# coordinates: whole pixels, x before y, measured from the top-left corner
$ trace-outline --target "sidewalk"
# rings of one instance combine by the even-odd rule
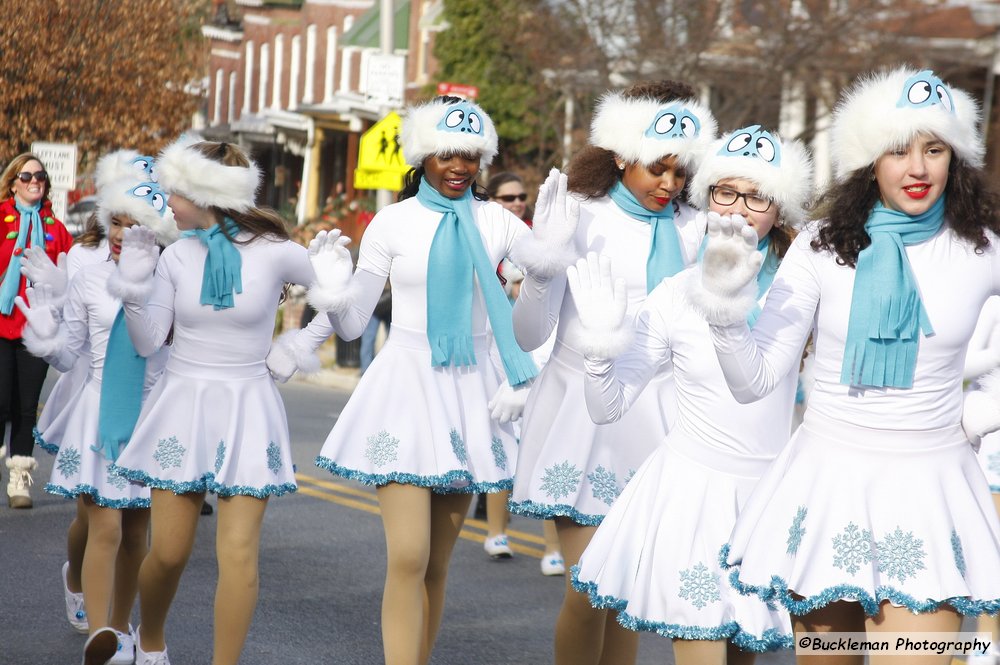
[[[335,366],[331,368],[323,368],[316,372],[310,374],[296,373],[291,380],[314,384],[348,391],[353,391],[360,379],[360,371],[356,368],[343,368]]]

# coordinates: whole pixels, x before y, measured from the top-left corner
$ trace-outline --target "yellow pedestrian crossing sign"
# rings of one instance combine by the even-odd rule
[[[401,191],[403,184],[403,176],[411,169],[406,163],[403,155],[400,135],[401,121],[399,114],[393,111],[380,120],[361,136],[360,140],[358,166],[354,175],[354,188],[359,189],[383,189],[393,191]]]

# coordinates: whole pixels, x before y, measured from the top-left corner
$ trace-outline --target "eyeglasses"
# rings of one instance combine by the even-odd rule
[[[749,210],[762,213],[768,211],[772,204],[772,200],[755,193],[742,193],[727,187],[714,185],[709,187],[712,198],[715,203],[724,206],[730,206],[736,203],[738,199],[743,198],[746,206]]]
[[[29,183],[34,178],[36,181],[44,183],[48,180],[48,175],[46,171],[38,171],[33,173],[25,171],[17,174],[17,179],[24,183]]]
[[[506,203],[511,203],[515,201],[515,200],[523,202],[527,200],[527,193],[519,193],[521,194],[498,195],[493,198],[502,201]]]

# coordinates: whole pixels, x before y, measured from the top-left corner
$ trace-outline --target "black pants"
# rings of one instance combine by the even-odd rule
[[[49,366],[45,361],[30,354],[24,347],[21,339],[11,340],[0,337],[0,436],[2,438],[7,421],[11,423],[11,435],[9,455],[31,456],[34,444],[33,431],[37,422],[38,401]]]

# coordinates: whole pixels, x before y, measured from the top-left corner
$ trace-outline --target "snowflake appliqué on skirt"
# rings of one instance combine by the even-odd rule
[[[467,455],[466,444],[456,429],[452,429],[450,432],[450,440],[454,454],[462,464],[467,464]]]
[[[879,571],[887,574],[890,579],[895,577],[901,582],[905,581],[907,577],[915,577],[917,571],[925,569],[923,560],[926,555],[922,548],[923,541],[914,537],[912,531],[904,534],[898,526],[895,531],[876,544],[876,548]]]
[[[508,458],[504,449],[502,440],[497,436],[492,437],[491,449],[496,467],[501,470],[506,471],[508,462]]]
[[[703,563],[699,562],[692,568],[680,571],[681,587],[678,594],[680,598],[687,600],[697,608],[700,609],[713,602],[721,601],[719,581],[717,576],[710,571]]]
[[[806,532],[802,525],[807,513],[807,508],[800,505],[788,531],[787,546],[786,553],[792,555],[796,553],[801,543],[803,537]]]
[[[874,557],[873,540],[870,530],[859,530],[858,526],[850,522],[843,532],[833,538],[833,547],[835,554],[833,561],[833,565],[851,574],[858,573],[861,565],[871,563]]]
[[[225,461],[226,447],[224,441],[220,440],[217,446],[214,464],[214,470],[217,476],[219,474]]]
[[[78,450],[69,448],[63,448],[60,452],[57,462],[57,468],[62,475],[67,478],[75,474],[79,471],[81,462],[81,457]]]
[[[367,437],[367,444],[365,452],[366,458],[375,466],[380,467],[390,462],[396,461],[399,442],[399,439],[390,435],[386,430],[380,430],[378,433]]]
[[[281,469],[283,465],[280,448],[277,443],[270,441],[266,449],[267,461],[267,467],[273,474],[277,474]]]
[[[553,499],[557,499],[568,496],[577,490],[583,472],[567,461],[565,461],[545,469],[542,481],[541,488],[545,493]]]
[[[128,482],[126,478],[114,472],[114,471],[109,464],[106,470],[106,483],[110,486],[115,488],[120,491],[124,490]]]
[[[590,482],[592,487],[592,493],[595,498],[610,506],[619,495],[619,491],[617,484],[616,474],[600,465],[591,473],[587,474],[587,478]]]
[[[964,554],[960,538],[957,533],[957,531],[953,529],[951,536],[951,544],[955,563],[961,575],[965,578],[966,572],[966,563],[964,558]]]
[[[174,467],[180,467],[182,462],[182,458],[186,450],[178,441],[176,437],[172,436],[166,439],[159,439],[156,451],[153,456],[154,460],[165,470]]]

